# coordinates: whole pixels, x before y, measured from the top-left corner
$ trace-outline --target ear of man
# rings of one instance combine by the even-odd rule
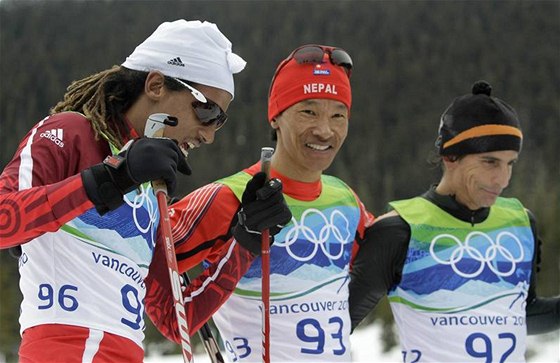
[[[146,78],[144,89],[146,95],[151,99],[156,100],[162,97],[165,91],[165,77],[161,72],[157,71],[151,71]]]

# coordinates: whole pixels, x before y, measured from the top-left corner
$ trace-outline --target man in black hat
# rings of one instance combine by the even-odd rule
[[[517,199],[499,197],[510,181],[513,164],[517,161],[523,138],[518,117],[514,109],[502,100],[491,96],[491,87],[487,82],[479,81],[474,84],[471,94],[456,98],[442,116],[436,144],[443,171],[441,181],[422,195],[411,199],[391,202],[392,211],[378,218],[372,227],[367,230],[353,265],[349,300],[352,328],[356,327],[386,293],[398,327],[404,362],[480,362],[482,358],[487,362],[525,361],[526,335],[548,332],[560,328],[560,297],[540,298],[536,296],[536,277],[540,244],[534,216]]]

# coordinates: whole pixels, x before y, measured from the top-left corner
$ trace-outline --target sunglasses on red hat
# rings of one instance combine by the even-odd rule
[[[220,106],[211,100],[204,96],[204,94],[180,79],[174,78],[178,83],[190,90],[191,93],[195,99],[191,104],[192,107],[199,121],[205,126],[215,125],[216,130],[220,129],[226,122],[229,116],[222,110]]]
[[[312,63],[317,64],[322,63],[324,58],[325,53],[329,55],[329,59],[332,64],[343,67],[349,78],[350,77],[353,64],[351,57],[346,51],[340,48],[318,45],[305,45],[293,51],[287,60],[294,58],[298,64]]]
[[[350,77],[353,65],[350,55],[343,49],[334,47],[312,44],[302,46],[296,49],[285,59],[281,63],[277,68],[270,85],[269,95],[277,75],[280,71],[290,60],[294,59],[299,64],[304,64],[309,63],[316,64],[320,64],[324,62],[324,55],[328,54],[330,62],[334,65],[343,67],[348,77]]]

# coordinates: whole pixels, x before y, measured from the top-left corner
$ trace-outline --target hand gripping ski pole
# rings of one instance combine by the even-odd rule
[[[261,257],[262,285],[261,289],[262,293],[262,312],[263,316],[262,329],[262,361],[265,363],[270,363],[270,236],[269,229],[262,230],[261,251]],[[261,150],[261,171],[265,172],[268,180],[271,160],[274,149],[269,147],[263,147]]]
[[[167,187],[163,180],[152,181],[152,186],[157,199],[160,218],[160,227],[162,230],[164,238],[166,260],[170,278],[175,309],[181,343],[181,347],[184,363],[193,363],[193,358],[192,349],[189,336],[189,332],[186,313],[181,286],[180,276],[179,274],[168,211],[167,200]],[[177,118],[160,112],[149,116],[145,126],[144,134],[148,137],[163,137],[164,129],[166,125],[177,126]]]

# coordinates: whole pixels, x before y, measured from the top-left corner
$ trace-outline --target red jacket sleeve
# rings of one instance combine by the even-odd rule
[[[93,207],[84,190],[79,172],[84,169],[101,161],[110,152],[106,141],[96,141],[88,120],[84,116],[77,113],[62,113],[48,117],[37,124],[25,137],[20,144],[13,158],[0,175],[0,248],[7,248],[22,244],[44,233],[58,230],[65,223]]]
[[[246,273],[254,258],[250,252],[232,240],[224,248],[225,253],[222,258],[214,263],[188,285],[183,292],[188,328],[191,336],[199,330],[211,317],[233,292],[239,279]],[[180,339],[173,298],[171,294],[171,287],[169,273],[166,264],[162,239],[158,237],[158,241],[148,275],[145,281],[147,290],[145,301],[145,311],[155,325],[165,337],[179,343]]]
[[[231,226],[240,204],[230,188],[218,183],[211,183],[194,191],[170,207],[170,218],[178,265],[180,273],[188,270],[206,260],[211,261],[211,265],[189,284],[183,292],[189,332],[191,336],[211,317],[233,292],[238,282],[247,271],[255,258],[250,252],[233,240],[231,233]],[[147,288],[145,303],[147,314],[164,336],[179,343],[178,327],[171,292],[170,280],[162,247],[163,243],[158,243],[146,282]]]
[[[220,257],[223,246],[229,242],[232,237],[231,230],[233,221],[236,221],[235,216],[240,206],[239,200],[228,187],[218,183],[211,183],[194,191],[178,202],[172,205],[170,209],[170,217],[175,245],[178,265],[180,272],[187,271],[206,260],[213,261]]]
[[[365,231],[368,228],[374,223],[375,218],[373,214],[367,210],[365,206],[358,196],[354,192],[356,200],[359,204],[360,208],[360,218],[357,229],[355,239],[352,250],[352,257],[350,263],[350,269],[352,269],[353,261],[357,254],[359,249],[359,244],[358,242],[364,239]]]

